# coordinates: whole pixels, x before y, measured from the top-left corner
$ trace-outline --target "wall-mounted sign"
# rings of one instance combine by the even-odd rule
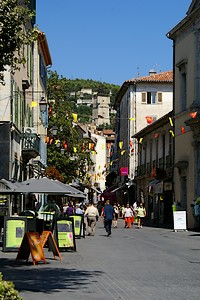
[[[172,190],[172,182],[164,182],[164,189],[165,191]]]
[[[128,167],[121,167],[120,170],[120,174],[121,176],[125,176],[128,175]]]

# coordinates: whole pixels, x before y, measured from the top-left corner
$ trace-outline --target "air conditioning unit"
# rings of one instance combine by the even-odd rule
[[[24,127],[24,133],[29,134],[37,134],[37,128],[35,127]]]

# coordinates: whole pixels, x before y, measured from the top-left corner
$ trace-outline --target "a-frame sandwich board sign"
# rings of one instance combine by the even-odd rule
[[[46,265],[46,260],[44,255],[44,251],[43,250],[42,245],[39,234],[38,232],[29,232],[25,233],[21,244],[19,248],[16,260],[24,260],[28,261],[30,254],[31,254],[32,259],[34,266],[37,262],[41,262],[43,261]]]
[[[61,261],[62,259],[62,258],[59,251],[56,243],[51,231],[43,231],[41,235],[40,234],[41,245],[42,243],[42,248],[44,248],[45,244],[48,243],[49,251],[50,249],[53,253],[54,257],[55,260],[56,258],[56,256],[60,258]]]
[[[60,251],[76,251],[76,245],[74,227],[74,223],[73,218],[68,217],[66,218],[59,218],[55,219],[54,230],[54,236],[57,243],[58,247]]]
[[[79,238],[83,237],[85,238],[84,221],[84,216],[79,214],[74,214],[69,216],[71,217],[69,218],[73,218],[74,224],[74,228],[75,238]]]

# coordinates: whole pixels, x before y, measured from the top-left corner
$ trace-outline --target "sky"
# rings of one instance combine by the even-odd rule
[[[55,71],[61,76],[71,79],[89,79],[114,84],[121,86],[127,80],[140,76],[148,76],[150,70],[152,69],[157,72],[164,72],[172,69],[173,42],[165,36],[172,29],[185,17],[192,0],[85,0],[37,0],[36,9],[36,23],[39,29],[46,34],[52,61],[52,65],[50,70]]]

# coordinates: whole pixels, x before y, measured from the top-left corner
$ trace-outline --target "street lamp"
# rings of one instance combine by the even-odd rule
[[[52,128],[52,135],[55,136],[57,135],[58,131],[58,127],[54,125]]]
[[[41,97],[39,104],[40,110],[40,112],[44,113],[47,109],[47,103],[44,97]]]

